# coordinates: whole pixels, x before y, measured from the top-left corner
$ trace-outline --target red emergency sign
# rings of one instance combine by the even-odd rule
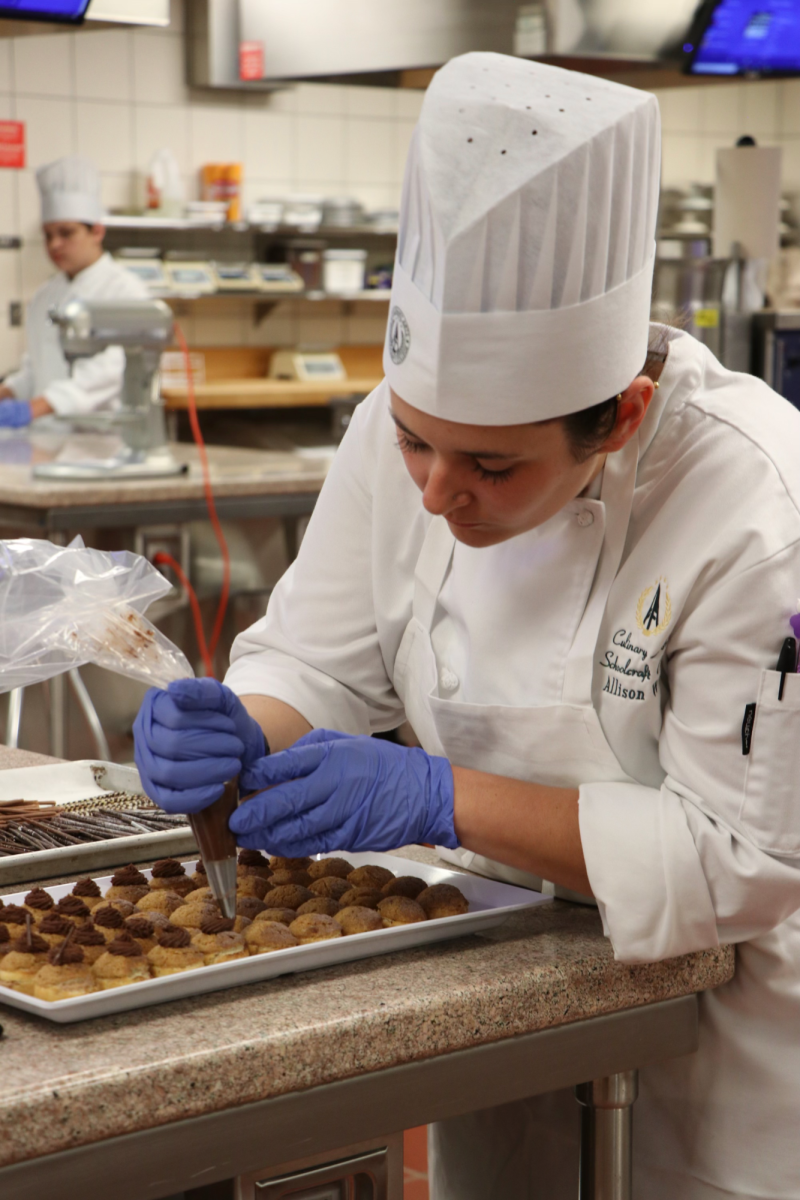
[[[239,47],[239,69],[240,79],[244,81],[253,81],[262,79],[264,75],[264,46],[262,41],[242,41]]]
[[[24,168],[26,164],[25,149],[25,123],[20,121],[0,120],[0,168],[12,168],[17,169]]]

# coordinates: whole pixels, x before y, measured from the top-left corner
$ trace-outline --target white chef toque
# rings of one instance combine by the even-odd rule
[[[389,384],[405,402],[431,415],[463,423],[501,425],[533,422],[568,414],[616,396],[640,371],[646,358],[660,170],[659,108],[655,96],[601,79],[494,53],[472,53],[453,59],[435,75],[425,97],[406,166],[384,364]]]
[[[92,162],[77,156],[67,156],[39,168],[35,174],[40,194],[42,224],[57,221],[76,221],[94,224],[103,222],[100,179],[96,168]]]

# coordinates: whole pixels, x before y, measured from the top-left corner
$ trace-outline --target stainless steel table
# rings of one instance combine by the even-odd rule
[[[80,528],[127,528],[166,523],[180,525],[208,517],[197,448],[180,442],[171,447],[176,459],[187,467],[186,474],[165,479],[89,481],[55,481],[34,479],[30,464],[4,463],[0,474],[0,526],[65,545]],[[326,464],[291,453],[209,446],[208,454],[217,511],[220,519],[278,518],[283,522],[288,559],[296,557],[299,522],[312,511],[326,474]],[[59,758],[66,754],[67,676],[61,675],[51,680],[50,731],[50,752]],[[92,729],[100,726],[79,678],[73,679],[77,695]],[[8,727],[19,726],[19,701],[12,701]],[[99,753],[103,755],[102,740],[98,738]]]
[[[586,1114],[581,1159],[580,1200],[630,1200],[631,1142],[630,1122],[637,1067],[696,1050],[698,998],[690,995],[436,1057],[119,1137],[0,1169],[0,1194],[6,1200],[39,1200],[51,1194],[61,1200],[83,1200],[97,1193],[99,1180],[113,1180],[113,1200],[152,1200],[310,1156],[328,1152],[335,1158],[338,1148],[413,1127],[577,1084]]]

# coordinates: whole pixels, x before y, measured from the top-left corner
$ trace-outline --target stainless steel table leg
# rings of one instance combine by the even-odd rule
[[[51,678],[49,682],[50,695],[49,752],[52,756],[63,759],[67,757],[68,697],[67,676],[62,673]],[[67,543],[67,537],[64,532],[47,530],[45,536],[55,545],[64,547]]]
[[[5,745],[10,748],[18,748],[24,693],[24,688],[14,688],[9,693],[8,706],[6,724]]]
[[[50,692],[49,753],[56,758],[66,758],[67,740],[67,675],[62,673],[51,678],[49,682]]]
[[[69,673],[69,678],[94,739],[99,757],[106,762],[110,761],[111,756],[109,746],[98,714],[94,706],[88,691],[78,669],[74,668]]]
[[[575,1090],[577,1098],[582,1107],[579,1200],[632,1200],[632,1106],[638,1094],[638,1072],[628,1071],[578,1085]]]

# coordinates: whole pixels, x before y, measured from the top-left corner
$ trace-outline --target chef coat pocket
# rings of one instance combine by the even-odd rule
[[[746,772],[740,819],[758,848],[771,853],[792,856],[800,855],[800,675],[792,673],[785,676],[782,699],[778,701],[781,673],[773,670],[763,670],[761,676]]]

